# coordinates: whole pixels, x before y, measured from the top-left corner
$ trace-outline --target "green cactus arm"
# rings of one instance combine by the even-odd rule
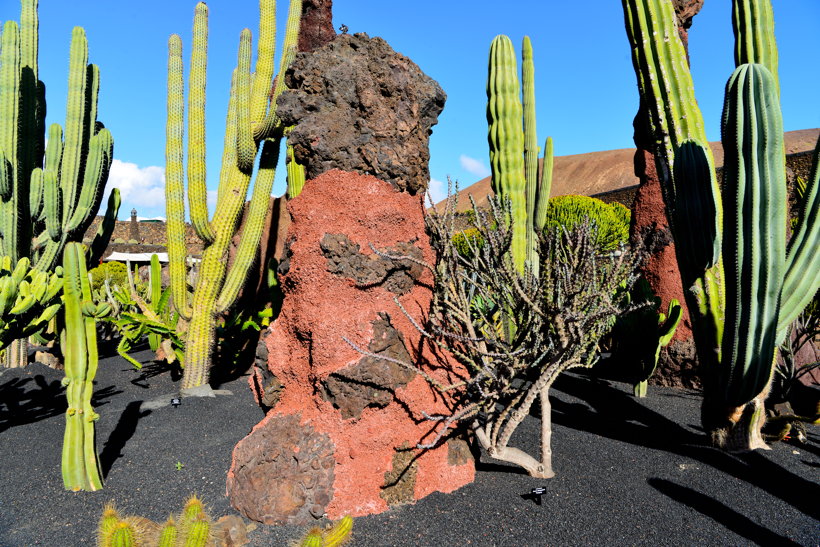
[[[203,2],[198,2],[195,8],[191,62],[191,70],[189,78],[188,107],[188,194],[191,222],[198,235],[207,246],[214,241],[214,235],[209,222],[209,215],[207,206],[205,116],[208,36],[208,6]],[[173,69],[179,71],[180,82],[182,75],[182,63]],[[183,93],[183,88],[181,84],[176,92]]]
[[[702,141],[686,140],[675,150],[674,185],[676,189],[674,196],[674,236],[679,248],[678,255],[684,281],[688,286],[706,270],[715,266],[721,257],[722,241],[721,234],[722,202],[714,174],[714,167],[708,144]]]
[[[99,226],[90,246],[88,264],[94,265],[98,264],[102,259],[109,242],[115,226],[119,209],[121,202],[120,192],[118,188],[113,188],[109,196],[106,211],[102,221]]]
[[[168,83],[166,137],[166,185],[165,190],[167,219],[166,224],[169,265],[174,306],[184,319],[191,319],[191,309],[188,300],[186,259],[187,249],[185,238],[185,226],[183,150],[184,90],[182,64],[182,44],[179,35],[172,35],[169,40]]]
[[[499,35],[491,43],[487,88],[488,101],[487,105],[488,135],[492,176],[491,183],[494,192],[502,199],[510,199],[511,205],[512,240],[511,251],[513,262],[518,271],[523,272],[527,258],[527,223],[526,182],[524,168],[524,150],[523,111],[519,96],[520,90],[514,50],[511,42],[507,36]]]
[[[671,341],[682,318],[682,307],[677,299],[672,299],[669,304],[668,310],[668,314],[660,314],[658,331],[659,337],[659,347],[667,346]]]
[[[787,202],[784,160],[783,130],[775,80],[770,71],[762,65],[751,64],[738,66],[727,84],[722,136],[725,159],[724,163],[726,214],[724,222],[726,290],[726,314],[720,373],[727,403],[741,407],[762,392],[770,378],[776,347],[776,333],[785,261]]]
[[[113,138],[107,129],[103,129],[90,139],[84,168],[83,183],[79,193],[77,204],[71,216],[65,226],[64,231],[70,234],[84,233],[93,220],[95,214],[99,209],[113,158]]]
[[[59,241],[63,233],[60,221],[60,215],[63,209],[62,200],[62,192],[59,185],[57,174],[51,171],[46,171],[44,175],[44,197],[43,210],[45,218],[46,229],[51,240],[55,241]]]
[[[527,222],[526,231],[527,243],[527,260],[536,273],[539,269],[538,256],[538,241],[535,229],[535,214],[537,206],[538,188],[538,159],[539,149],[537,142],[535,95],[535,73],[532,46],[529,37],[524,36],[522,46],[522,87],[523,91],[522,100],[524,140],[524,172],[526,184],[525,190]]]
[[[251,101],[250,112],[253,135],[255,139],[261,140],[261,134],[262,126],[267,114],[270,92],[272,87],[275,62],[276,36],[276,1],[263,0],[259,2],[260,10],[259,33],[257,45],[257,55],[251,93]]]
[[[820,138],[818,138],[813,155],[811,175],[805,189],[799,217],[800,221],[789,245],[786,261],[786,273],[783,285],[783,292],[781,304],[781,314],[778,326],[777,342],[780,343],[785,339],[789,326],[807,306],[820,286],[820,212]]]
[[[300,194],[304,187],[306,180],[305,167],[297,162],[294,155],[294,149],[289,143],[286,148],[287,160],[286,164],[287,174],[287,199],[292,199]]]
[[[216,305],[216,313],[222,313],[233,305],[247,278],[248,271],[258,258],[259,248],[259,243],[270,201],[270,197],[280,150],[280,139],[265,140],[253,193],[234,262],[229,271]]]
[[[626,28],[632,51],[633,64],[638,80],[639,90],[648,107],[651,128],[664,163],[661,172],[671,174],[674,165],[676,148],[685,140],[694,140],[704,143],[708,142],[703,118],[694,95],[694,87],[688,65],[686,53],[678,33],[676,16],[672,4],[667,0],[623,0]],[[674,193],[677,189],[668,184],[662,184],[668,206],[674,202]],[[707,154],[711,159],[711,150],[707,148]]]
[[[22,0],[21,5],[21,64],[25,67],[29,67],[32,71],[35,81],[38,76],[38,39],[39,31],[38,0]]]
[[[257,149],[253,136],[250,113],[251,76],[250,72],[252,49],[252,37],[249,29],[243,29],[240,36],[240,43],[237,63],[235,92],[237,100],[236,105],[236,148],[237,166],[241,171],[250,173],[252,171]]]
[[[733,0],[732,7],[732,25],[735,38],[734,51],[735,66],[754,63],[761,64],[767,67],[774,78],[777,91],[779,98],[778,53],[775,40],[773,11],[770,0]]]
[[[5,152],[0,148],[0,201],[7,201],[11,196],[12,190],[14,183],[14,177],[11,163],[6,159]]]
[[[553,172],[554,166],[554,158],[553,154],[554,148],[552,137],[547,137],[544,148],[543,162],[541,168],[540,181],[538,189],[538,193],[534,224],[535,228],[538,233],[542,233],[546,223],[547,213],[550,198]]]
[[[38,167],[34,169],[31,173],[29,201],[29,209],[32,219],[37,219],[41,212],[43,204],[43,169]],[[0,171],[2,170],[3,159],[0,155]],[[0,172],[0,185],[1,184],[2,172]]]
[[[12,177],[4,192],[8,196],[0,204],[0,233],[2,244],[1,252],[14,261],[28,253],[22,252],[23,242],[21,238],[22,232],[21,218],[15,213],[28,210],[21,202],[20,185],[22,174],[18,162],[19,147],[21,87],[20,76],[21,64],[20,41],[20,29],[15,21],[7,21],[4,26],[0,44],[0,121],[0,148],[9,164]],[[28,204],[28,194],[24,204]]]
[[[232,74],[230,92],[226,122],[222,159],[217,197],[216,209],[219,209],[223,194],[228,185],[227,183],[233,168],[236,164],[236,135],[237,103],[235,91],[237,76],[235,69]]]
[[[60,172],[60,182],[63,204],[63,212],[61,216],[61,223],[66,224],[74,210],[74,205],[78,188],[81,180],[82,164],[84,153],[84,136],[87,129],[87,87],[88,79],[87,70],[88,48],[84,30],[80,27],[74,27],[70,51],[70,58],[68,92],[63,156]]]
[[[302,0],[291,0],[286,25],[286,30],[279,70],[274,89],[270,101],[270,107],[264,122],[255,134],[257,140],[275,137],[278,132],[283,131],[280,120],[276,114],[277,101],[285,87],[284,76],[287,69],[295,57],[297,49],[302,10]],[[266,2],[273,2],[276,0],[262,0]]]

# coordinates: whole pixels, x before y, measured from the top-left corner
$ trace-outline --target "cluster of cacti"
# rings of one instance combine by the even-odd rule
[[[195,494],[187,500],[181,512],[177,516],[171,515],[162,525],[142,517],[130,516],[121,516],[112,504],[106,505],[99,523],[97,539],[97,547],[202,547],[224,543],[217,543],[221,534],[219,523],[214,523],[206,511],[201,500]],[[293,544],[301,547],[339,547],[351,539],[353,519],[347,515],[324,529],[318,528],[312,529],[300,540]]]
[[[38,78],[38,0],[22,0],[21,23],[7,21],[3,28],[0,50],[0,256],[9,256],[14,266],[21,258],[30,258],[35,269],[48,272],[54,270],[68,241],[80,241],[98,211],[113,156],[113,140],[110,133],[97,119],[97,99],[99,88],[99,69],[87,62],[88,48],[85,33],[79,26],[74,29],[71,42],[65,130],[57,123],[50,125],[46,147],[45,102],[45,86]],[[107,245],[119,205],[119,193],[113,190],[105,218],[91,245],[91,260],[97,260]]]
[[[202,547],[213,544],[214,537],[213,532],[214,524],[205,509],[201,500],[195,496],[191,496],[186,502],[181,512],[176,517],[170,516],[165,523],[161,525],[145,518],[132,516],[122,517],[112,505],[108,505],[104,508],[98,531],[98,547],[173,547],[177,546],[194,547]]]
[[[669,0],[622,0],[641,97],[649,110],[651,127],[659,142],[656,156],[669,218],[671,223],[699,355],[705,374],[705,392],[702,422],[715,444],[730,449],[747,449],[765,446],[759,433],[764,415],[763,404],[771,377],[776,348],[787,328],[820,287],[820,255],[816,252],[820,238],[820,192],[818,178],[818,146],[800,221],[790,243],[786,245],[787,208],[783,130],[780,110],[772,11],[769,0],[736,0],[733,4],[733,21],[736,40],[736,68],[726,87],[722,132],[725,161],[723,197],[717,185],[713,159],[703,128],[703,119],[695,100],[686,55],[677,33],[674,10]]]
[[[281,142],[285,129],[276,115],[276,100],[284,87],[284,77],[278,77],[272,93],[275,43],[275,0],[262,0],[255,74],[251,72],[251,32],[246,29],[241,33],[238,62],[231,88],[221,174],[215,216],[209,221],[206,200],[204,117],[205,83],[207,55],[207,8],[204,3],[197,4],[195,13],[188,110],[188,192],[192,225],[205,245],[196,286],[190,303],[187,295],[184,208],[185,187],[183,157],[184,88],[181,38],[174,34],[169,42],[166,194],[168,245],[172,291],[175,308],[183,318],[190,321],[187,334],[183,391],[207,384],[215,346],[215,328],[217,317],[234,304],[258,254],[261,233],[269,202]],[[283,75],[295,52],[302,7],[302,0],[291,0],[284,46],[279,74]],[[229,269],[226,259],[248,191],[254,163],[261,147],[258,172],[235,260]]]
[[[19,260],[13,269],[10,256],[0,257],[0,351],[15,340],[25,338],[43,329],[57,313],[62,305],[59,297],[63,283],[61,266],[52,273],[31,269],[29,259],[24,257]]]
[[[550,198],[547,208],[544,229],[549,230],[562,228],[570,230],[579,224],[584,219],[588,219],[596,225],[596,240],[601,250],[614,250],[628,242],[630,215],[629,209],[617,202],[607,204],[599,199],[580,195],[567,195]]]
[[[534,69],[532,49],[529,37],[524,36],[522,48],[522,77],[523,93],[519,83],[515,53],[512,43],[507,36],[499,35],[491,43],[487,89],[488,102],[487,106],[488,134],[492,175],[491,186],[496,196],[511,202],[512,245],[511,254],[514,265],[522,273],[527,265],[537,275],[539,269],[538,244],[538,235],[544,228],[552,178],[553,152],[552,138],[546,138],[543,162],[539,170],[535,110]]]
[[[66,395],[68,402],[66,414],[66,426],[62,454],[62,472],[65,488],[72,491],[85,490],[93,491],[102,488],[102,479],[95,447],[95,421],[100,417],[92,408],[93,385],[98,363],[96,320],[107,315],[111,310],[110,304],[104,302],[97,305],[92,302],[86,266],[86,252],[82,243],[70,242],[65,246],[63,259],[64,279],[64,326],[60,342],[64,358]]]

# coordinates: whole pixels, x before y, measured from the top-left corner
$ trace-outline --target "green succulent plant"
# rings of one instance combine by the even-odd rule
[[[276,21],[275,16],[275,0],[261,0],[260,5],[260,21],[255,74],[251,74],[251,33],[246,28],[241,34],[238,60],[231,87],[221,174],[215,213],[212,219],[208,218],[205,165],[204,110],[207,52],[207,6],[201,2],[196,6],[188,103],[188,193],[191,222],[204,245],[197,283],[190,301],[188,297],[184,214],[185,172],[183,157],[183,127],[185,118],[182,49],[181,38],[174,34],[169,41],[166,197],[168,246],[173,304],[179,314],[190,322],[188,326],[182,390],[190,394],[196,388],[207,385],[216,345],[215,329],[218,318],[234,305],[247,278],[250,267],[257,259],[261,234],[268,207],[280,146],[285,130],[276,113],[276,99],[284,88],[284,73],[295,53],[302,8],[302,0],[291,0],[286,32],[278,79],[273,80]],[[259,157],[258,171],[235,260],[229,268],[226,259],[245,202],[257,154]]]
[[[46,115],[45,85],[38,77],[39,25],[38,0],[22,0],[20,23],[8,20],[3,27],[0,48],[0,256],[9,256],[14,267],[20,259],[29,259],[35,270],[53,273],[60,261],[67,242],[80,242],[99,210],[113,155],[113,137],[97,118],[97,102],[101,76],[97,66],[88,62],[88,46],[84,30],[80,26],[73,29],[69,57],[69,75],[65,125],[50,124],[46,146]],[[90,244],[89,264],[98,262],[113,230],[120,202],[119,191],[114,189],[110,196],[105,216]],[[14,341],[4,359],[5,366],[24,366],[27,361],[26,338]]]
[[[820,287],[820,183],[818,175],[820,140],[815,150],[812,173],[802,205],[803,212],[790,243],[786,245],[787,211],[785,157],[777,75],[777,50],[774,39],[772,6],[768,0],[735,0],[732,7],[736,68],[726,85],[723,115],[724,182],[722,196],[715,177],[714,161],[705,136],[703,118],[695,100],[686,53],[678,35],[674,8],[669,0],[622,0],[641,100],[648,108],[650,126],[660,144],[656,155],[666,207],[676,245],[680,269],[705,384],[701,420],[713,443],[728,450],[745,450],[766,447],[760,433],[765,416],[764,404],[772,374],[775,352],[791,324]]]

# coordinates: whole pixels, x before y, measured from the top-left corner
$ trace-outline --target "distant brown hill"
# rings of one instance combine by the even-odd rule
[[[555,157],[551,196],[574,194],[594,196],[627,190],[637,186],[639,182],[634,173],[633,159],[636,149],[632,148]],[[808,129],[785,132],[785,146],[787,155],[797,154],[813,150],[820,134],[820,128]],[[459,191],[458,196],[458,211],[464,211],[471,207],[468,194],[472,195],[478,206],[486,205],[488,196],[491,192],[490,177],[487,177]],[[723,150],[720,142],[713,142],[709,143],[714,153],[716,166],[721,167],[723,163]]]

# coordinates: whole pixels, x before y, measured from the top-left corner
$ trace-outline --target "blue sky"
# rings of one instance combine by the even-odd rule
[[[489,0],[388,2],[382,0],[335,0],[334,25],[385,38],[395,50],[409,57],[442,86],[449,98],[431,138],[431,187],[439,198],[448,175],[465,187],[489,173],[485,114],[487,57],[490,41],[498,34],[508,34],[519,49],[522,37],[529,34],[534,46],[539,143],[553,135],[557,156],[632,146],[632,121],[639,101],[620,4],[617,0],[591,0],[572,2],[517,0],[514,9]],[[91,0],[40,0],[40,77],[47,86],[48,122],[63,122],[70,36],[73,26],[84,26],[89,37],[90,60],[101,69],[99,117],[114,134],[116,161],[108,184],[120,186],[124,199],[119,218],[126,219],[134,206],[141,216],[164,216],[164,135],[166,90],[167,37],[174,32],[182,35],[187,69],[194,0],[142,0],[138,2]],[[780,77],[785,129],[789,130],[820,127],[817,91],[820,87],[820,72],[816,67],[816,52],[820,50],[820,0],[773,0],[780,57]],[[257,0],[211,0],[207,132],[209,189],[216,191],[230,75],[235,62],[239,33],[245,26],[256,32],[258,9]],[[724,83],[733,69],[730,0],[707,0],[690,33],[690,53],[698,100],[705,117],[710,140],[718,140]],[[18,0],[0,0],[0,20],[19,19]],[[284,25],[288,3],[278,1],[280,27]],[[276,196],[284,191],[284,177],[277,177]]]

